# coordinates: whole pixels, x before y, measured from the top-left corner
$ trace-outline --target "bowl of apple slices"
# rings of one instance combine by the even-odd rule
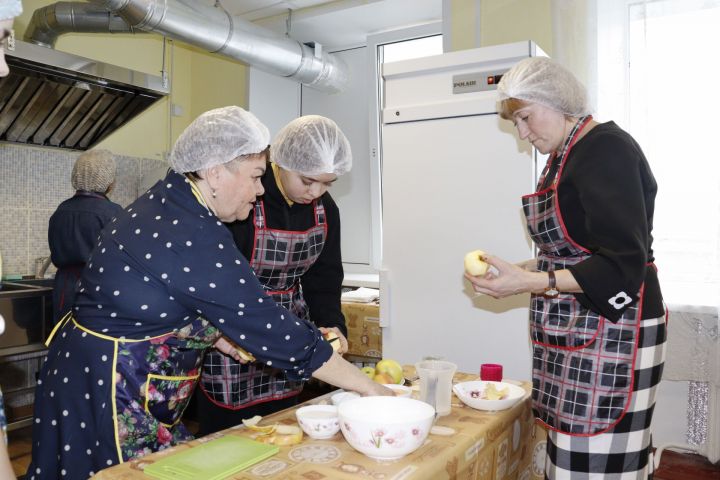
[[[459,382],[453,386],[453,391],[458,398],[465,404],[470,407],[481,410],[491,411],[504,410],[510,408],[523,398],[524,398],[527,392],[522,387],[506,382],[478,381]]]

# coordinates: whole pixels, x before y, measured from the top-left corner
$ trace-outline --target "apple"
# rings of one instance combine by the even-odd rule
[[[366,366],[361,368],[362,373],[363,373],[368,376],[371,380],[373,380],[375,375],[375,371],[374,367]]]
[[[324,339],[329,343],[330,343],[334,351],[338,351],[341,346],[341,342],[338,336],[335,332],[331,331],[329,331],[323,335]]]
[[[376,373],[374,377],[373,378],[374,381],[381,384],[394,384],[398,383],[393,380],[393,379],[388,373],[380,372],[381,373]]]
[[[392,381],[382,382],[380,383],[389,383],[398,384],[404,381],[402,366],[396,361],[391,359],[383,359],[377,363],[375,368],[376,376],[381,373],[387,374]]]
[[[480,276],[485,275],[488,269],[489,265],[483,259],[485,252],[481,250],[475,250],[465,255],[464,262],[464,267],[467,273],[473,276]]]

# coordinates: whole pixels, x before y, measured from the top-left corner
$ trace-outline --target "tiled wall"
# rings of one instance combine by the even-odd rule
[[[78,152],[47,148],[39,148],[0,143],[0,252],[3,262],[3,276],[18,274],[35,274],[35,258],[48,256],[47,231],[49,218],[60,203],[74,194],[71,184],[71,171]],[[165,162],[135,157],[116,156],[117,170],[116,185],[110,196],[111,200],[123,206],[127,206],[162,175],[167,166]]]

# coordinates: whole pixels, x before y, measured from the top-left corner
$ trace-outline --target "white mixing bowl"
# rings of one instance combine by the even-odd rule
[[[379,460],[392,460],[400,458],[414,451],[423,444],[432,426],[435,412],[431,406],[423,402],[409,398],[384,396],[371,396],[344,401],[337,407],[341,430],[346,440],[352,447],[371,458]]]

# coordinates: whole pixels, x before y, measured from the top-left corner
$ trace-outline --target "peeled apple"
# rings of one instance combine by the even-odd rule
[[[481,250],[475,250],[465,255],[464,262],[464,267],[467,273],[473,276],[480,276],[485,275],[488,269],[489,265],[481,258],[485,256],[485,252]]]

